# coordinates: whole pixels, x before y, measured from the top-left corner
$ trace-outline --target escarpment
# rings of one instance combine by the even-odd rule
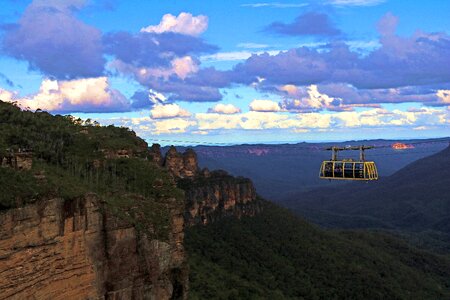
[[[172,176],[158,165],[148,160],[151,156],[147,143],[126,128],[95,126],[89,122],[69,116],[54,116],[44,112],[23,111],[13,105],[0,102],[0,182],[2,189],[0,195],[0,299],[187,299],[188,273],[183,243],[184,233],[184,192],[177,188]]]
[[[48,199],[32,204],[2,212],[0,216],[0,291],[0,299],[24,299],[28,298],[45,299],[152,299],[186,299],[187,275],[183,246],[183,221],[182,210],[173,205],[169,215],[171,226],[166,240],[151,237],[152,228],[145,228],[139,232],[133,224],[113,215],[108,205],[94,194],[88,194],[76,200],[65,200],[61,198]],[[174,199],[166,199],[166,203],[173,204]]]
[[[200,170],[196,154],[192,149],[188,149],[183,153],[179,153],[174,146],[169,148],[163,161],[158,145],[153,145],[152,148],[156,162],[165,161],[161,164],[165,168],[173,175],[177,183],[178,187],[185,191],[185,214],[184,212],[186,226],[198,224],[206,224],[221,218],[231,216],[239,218],[242,216],[252,216],[258,213],[261,209],[254,186],[250,179],[241,177],[233,177],[223,170],[211,171],[207,169]]]
[[[96,126],[70,116],[53,116],[44,112],[33,113],[0,101],[0,181],[2,188],[0,195],[0,299],[186,299],[188,294],[188,271],[183,241],[185,226],[209,223],[226,216],[254,215],[261,209],[250,179],[232,177],[223,171],[200,170],[195,152],[191,148],[181,154],[172,146],[163,157],[157,143],[151,147],[127,128]]]

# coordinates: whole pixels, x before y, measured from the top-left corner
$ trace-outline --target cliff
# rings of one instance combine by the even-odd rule
[[[260,202],[257,198],[255,189],[250,179],[239,177],[234,177],[223,171],[213,171],[207,176],[201,174],[191,181],[185,180],[179,181],[178,186],[185,191],[185,220],[186,226],[198,224],[208,224],[224,217],[231,216],[239,218],[243,216],[253,216],[260,212],[261,208]]]
[[[144,232],[139,232],[133,225],[114,216],[106,204],[93,194],[89,194],[78,200],[50,199],[0,213],[0,274],[0,299],[23,299],[33,297],[39,299],[94,299],[98,298],[113,299],[135,299],[152,298],[156,299],[185,298],[187,283],[187,271],[184,265],[183,234],[183,218],[180,210],[171,210],[171,230],[167,242],[151,238]]]
[[[0,161],[0,181],[2,188],[0,196],[0,299],[187,299],[188,273],[183,243],[184,213],[183,191],[177,188],[171,174],[147,159],[151,155],[147,144],[127,128],[84,126],[71,117],[53,116],[44,112],[34,113],[20,110],[12,105],[0,102]],[[15,152],[10,149],[30,149]]]
[[[128,129],[111,126],[105,127],[87,125],[69,116],[53,116],[45,112],[31,113],[0,101],[0,165],[0,179],[2,190],[0,197],[0,299],[22,299],[26,298],[51,299],[187,299],[188,271],[183,241],[185,225],[206,224],[226,216],[254,215],[259,209],[254,188],[250,180],[231,176],[222,171],[211,172],[199,169],[196,153],[191,148],[180,154],[172,146],[163,159],[159,145],[149,146]],[[10,149],[28,149],[15,152]]]
[[[255,189],[251,180],[247,178],[230,176],[226,171],[220,170],[211,172],[207,169],[200,170],[196,153],[191,148],[182,153],[177,152],[176,148],[171,146],[166,153],[163,160],[159,145],[155,144],[151,147],[155,163],[159,163],[171,173],[176,181],[178,187],[185,191],[185,212],[184,214],[186,226],[191,226],[197,224],[208,224],[224,217],[232,216],[239,218],[242,216],[253,216],[261,210],[260,200],[258,201]]]

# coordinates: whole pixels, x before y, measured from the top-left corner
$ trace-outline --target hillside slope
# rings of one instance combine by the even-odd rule
[[[333,232],[321,230],[295,217],[292,213],[265,201],[263,212],[252,218],[246,217],[240,220],[225,219],[206,226],[199,226],[188,229],[185,238],[186,249],[189,255],[190,273],[190,299],[196,299],[382,299],[442,299],[450,297],[450,259],[414,249],[404,242],[389,235],[363,232]]]
[[[440,152],[412,163],[387,178],[383,178],[377,182],[342,184],[338,187],[318,189],[307,193],[302,193],[290,196],[282,204],[314,222],[327,227],[338,228],[378,228],[395,231],[407,237],[417,245],[447,253],[450,251],[450,146]]]
[[[440,152],[412,163],[394,174],[377,182],[344,184],[338,187],[318,190],[293,196],[283,203],[300,213],[306,213],[313,217],[314,211],[318,211],[336,215],[336,222],[339,223],[338,216],[348,216],[360,218],[360,227],[374,227],[397,228],[417,231],[429,229],[450,233],[450,146]]]

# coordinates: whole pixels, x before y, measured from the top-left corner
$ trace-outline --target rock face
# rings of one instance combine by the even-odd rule
[[[156,164],[160,166],[162,166],[163,162],[164,162],[163,158],[161,154],[160,145],[158,144],[153,144],[149,150],[149,160],[153,161]]]
[[[153,237],[154,228],[138,228],[113,213],[107,203],[102,201],[94,194],[88,194],[79,199],[67,200],[56,198],[43,199],[23,207],[0,211],[0,299],[156,299],[187,299],[188,285],[188,272],[183,243],[185,225],[206,224],[227,216],[239,217],[259,213],[260,207],[253,184],[249,179],[231,176],[223,171],[199,170],[196,153],[191,149],[182,154],[172,147],[167,153],[163,161],[158,144],[149,150],[148,158],[160,166],[168,169],[177,185],[185,191],[184,205],[174,199],[160,199],[169,209],[169,230],[159,239]],[[112,157],[134,155],[128,151],[127,153],[111,153]],[[43,182],[47,177],[43,174],[36,174]],[[163,185],[158,180],[153,183],[156,188]]]
[[[172,174],[178,183],[178,187],[182,188],[185,192],[185,220],[186,226],[198,224],[207,224],[223,217],[229,216],[240,217],[245,215],[252,216],[259,212],[261,208],[259,204],[254,186],[250,179],[239,177],[234,177],[228,174],[224,171],[215,171],[211,172],[207,169],[200,170],[198,164],[197,155],[192,149],[188,149],[182,154],[178,152],[172,145],[167,152],[165,157],[163,166]]]
[[[179,153],[174,146],[171,146],[167,152],[164,161],[163,165],[174,177],[179,178],[192,178],[197,175],[199,170],[198,166],[198,162],[196,153],[192,149],[188,149],[183,153]],[[159,151],[159,147],[152,146],[152,151],[156,151],[157,148]],[[157,153],[152,155],[155,157],[158,157]]]
[[[186,226],[191,226],[197,224],[207,224],[224,217],[231,216],[239,218],[242,216],[252,216],[258,213],[261,209],[254,186],[250,179],[230,176],[225,171],[213,171],[205,177],[204,173],[193,180],[192,182],[180,181],[179,186],[185,190],[185,220]]]
[[[33,157],[32,152],[26,151],[19,151],[17,152],[12,152],[4,157],[0,157],[0,165],[3,167],[8,167],[13,168],[17,170],[30,170],[32,167],[32,159]]]
[[[187,295],[188,276],[183,246],[183,217],[181,209],[171,211],[171,230],[167,240],[156,240],[137,230],[130,224],[113,216],[95,195],[91,194],[81,199],[70,201],[57,198],[46,200],[20,208],[0,212],[0,299],[23,299],[27,298],[48,299],[186,299]]]

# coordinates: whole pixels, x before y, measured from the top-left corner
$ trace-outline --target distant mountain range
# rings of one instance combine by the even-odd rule
[[[381,177],[385,177],[390,175],[412,162],[442,150],[448,145],[448,139],[419,140],[422,144],[415,144],[413,149],[396,150],[389,146],[395,143],[399,140],[375,140],[353,141],[338,143],[306,143],[271,145],[241,145],[220,147],[216,146],[199,146],[193,147],[197,154],[200,166],[212,169],[223,169],[233,174],[250,178],[254,183],[258,193],[264,197],[276,202],[280,202],[299,193],[311,190],[318,187],[341,186],[343,182],[331,182],[319,179],[318,175],[321,161],[329,159],[331,155],[330,151],[323,151],[324,148],[334,145],[341,146],[362,144],[380,146],[384,147],[367,151],[367,159],[375,159]],[[340,154],[344,156],[358,157],[357,151],[348,151]],[[418,140],[405,140],[401,143],[409,144],[418,142]]]

